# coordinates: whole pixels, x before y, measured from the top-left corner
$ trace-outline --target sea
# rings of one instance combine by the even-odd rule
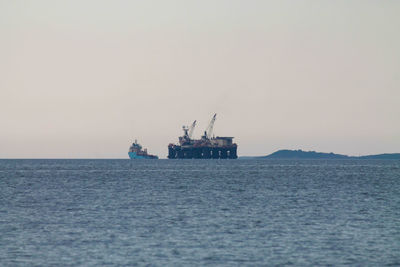
[[[0,266],[400,266],[400,160],[268,160],[262,159],[210,160],[0,160]]]

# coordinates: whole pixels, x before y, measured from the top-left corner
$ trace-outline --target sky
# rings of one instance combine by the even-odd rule
[[[198,121],[194,136],[198,139],[207,126],[213,114],[218,113],[213,132],[219,136],[235,136],[239,156],[266,155],[280,149],[300,149],[356,155],[400,152],[400,1],[341,0],[335,1],[308,0],[298,1],[217,0],[123,1],[82,0],[70,1],[38,0],[34,1],[0,0],[0,158],[127,158],[128,147],[136,139],[153,154],[166,158],[168,144],[177,142],[183,126]]]

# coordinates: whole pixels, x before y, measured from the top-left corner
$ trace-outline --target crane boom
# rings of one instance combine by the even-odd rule
[[[189,138],[191,138],[193,134],[196,124],[196,119],[192,124],[189,129],[189,133],[188,134]]]
[[[205,133],[206,133],[206,136],[209,140],[212,136],[212,134],[214,125],[216,118],[217,113],[216,115],[215,113],[211,120]]]

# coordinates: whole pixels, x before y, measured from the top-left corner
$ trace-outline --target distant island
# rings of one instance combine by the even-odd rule
[[[266,156],[250,157],[241,157],[239,158],[248,159],[252,158],[263,159],[400,159],[400,153],[389,153],[373,155],[359,156],[349,156],[340,154],[330,153],[317,152],[313,151],[293,150],[280,150]]]

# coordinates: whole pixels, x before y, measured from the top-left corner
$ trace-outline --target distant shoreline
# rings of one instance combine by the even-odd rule
[[[400,153],[388,153],[372,155],[358,156],[351,156],[339,154],[331,153],[318,152],[314,151],[292,150],[279,150],[269,155],[263,156],[243,156],[239,158],[244,159],[361,159],[359,160],[366,159],[400,159]]]

